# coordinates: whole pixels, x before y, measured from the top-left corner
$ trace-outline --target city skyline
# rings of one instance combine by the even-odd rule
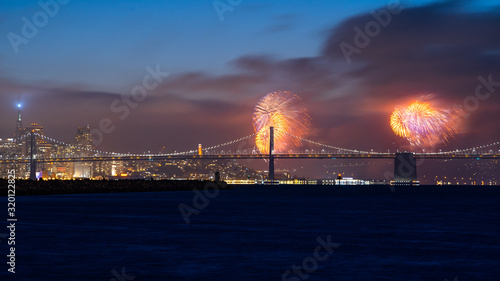
[[[153,178],[158,179],[213,179],[214,175],[220,171],[223,179],[229,182],[249,183],[260,182],[265,178],[274,178],[275,169],[280,183],[303,184],[305,179],[308,184],[335,184],[376,184],[411,180],[424,184],[489,185],[497,185],[498,169],[499,142],[481,146],[454,151],[415,153],[416,161],[407,153],[397,153],[353,150],[334,147],[303,139],[302,144],[308,143],[315,145],[305,148],[300,146],[288,151],[275,150],[273,163],[280,164],[280,169],[271,168],[269,160],[265,161],[273,172],[272,175],[266,170],[251,169],[263,165],[262,159],[267,158],[268,152],[260,150],[256,147],[252,148],[253,136],[247,137],[208,148],[198,145],[198,149],[184,152],[150,152],[138,154],[120,153],[98,150],[93,146],[90,125],[78,127],[73,142],[67,143],[45,136],[43,126],[32,123],[13,134],[22,136],[15,139],[0,139],[0,161],[3,166],[0,170],[0,174],[7,174],[9,163],[16,163],[19,177],[42,177],[46,179],[113,179]],[[327,159],[321,161],[332,166],[323,165],[324,170],[313,175],[304,170],[300,159]],[[379,167],[378,173],[367,174],[357,168],[364,166]],[[17,127],[22,124],[21,113],[21,105],[18,105]],[[288,170],[284,164],[283,159],[295,159]],[[411,175],[404,172],[412,164]],[[284,129],[270,127],[271,132]],[[394,166],[394,175],[390,171],[389,166]],[[427,159],[439,159],[437,164]],[[31,163],[32,159],[37,159],[34,167]],[[277,144],[284,141],[277,138]],[[312,168],[321,165],[307,165]],[[30,144],[36,139],[34,147]],[[353,179],[354,175],[360,179]]]

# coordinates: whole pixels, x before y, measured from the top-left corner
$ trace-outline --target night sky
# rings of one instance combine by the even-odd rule
[[[461,132],[445,144],[440,144],[436,149],[450,150],[500,142],[500,35],[500,8],[496,1],[403,1],[398,4],[393,1],[298,1],[274,2],[259,0],[219,1],[232,9],[219,14],[211,1],[145,1],[115,0],[95,2],[73,0],[63,4],[28,38],[23,37],[24,17],[32,24],[43,9],[35,0],[2,1],[0,6],[0,138],[11,137],[14,131],[18,98],[23,103],[23,125],[34,122],[45,126],[45,135],[72,143],[78,126],[88,125],[98,129],[100,120],[110,118],[115,128],[97,147],[102,150],[122,152],[158,151],[165,146],[167,152],[196,149],[198,143],[209,146],[253,134],[252,116],[253,106],[267,93],[279,90],[291,91],[300,96],[311,117],[311,132],[308,138],[323,143],[347,148],[384,151],[410,148],[405,140],[394,135],[389,125],[390,115],[396,106],[426,96],[432,96],[432,101],[446,109],[465,105],[465,117]],[[372,12],[389,11],[388,5],[399,9],[368,43],[346,59],[340,46],[343,42],[355,47],[356,28],[364,29],[374,18]],[[148,68],[169,74],[148,90],[144,100],[128,112],[112,110],[113,103],[143,84]],[[474,99],[480,79],[494,81],[481,89],[481,99]]]

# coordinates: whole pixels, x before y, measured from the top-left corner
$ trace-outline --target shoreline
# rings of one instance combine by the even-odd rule
[[[446,191],[451,189],[468,191],[485,190],[493,190],[499,186],[449,185],[442,186],[434,185],[408,186],[372,185],[290,185],[283,184],[279,185],[238,185],[234,184],[230,185],[222,181],[218,182],[206,180],[162,180],[126,179],[124,180],[52,180],[46,181],[16,180],[15,187],[15,196],[52,195],[88,194],[109,193],[152,192],[153,192],[202,190],[211,184],[216,184],[219,188],[224,190],[231,189],[278,189],[287,188],[290,190],[311,190],[328,189],[340,191],[351,191],[356,192],[363,191],[374,192],[386,190],[390,192],[407,190],[419,191],[432,189],[438,191]],[[8,181],[5,179],[0,179],[0,197],[6,197],[8,192]]]
[[[222,189],[230,189],[232,187],[224,182],[219,182],[204,180],[142,180],[144,179],[132,180],[129,179],[125,180],[43,180],[39,181],[23,180],[16,180],[15,185],[15,196],[47,195],[89,194],[102,193],[117,193],[140,192],[186,191],[190,191],[196,189],[203,190],[208,184],[215,184]],[[8,192],[8,181],[5,179],[0,179],[0,196],[6,197]]]

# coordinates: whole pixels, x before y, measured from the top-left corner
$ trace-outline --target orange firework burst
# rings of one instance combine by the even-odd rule
[[[405,107],[398,106],[391,115],[390,126],[397,135],[405,138],[409,141],[411,145],[423,147],[432,146],[440,142],[445,143],[458,132],[458,116],[455,111],[436,108],[429,103],[421,101],[416,101]]]
[[[310,118],[305,109],[297,104],[301,99],[297,96],[285,91],[279,91],[270,93],[263,97],[255,107],[253,115],[253,123],[256,134],[256,145],[261,153],[269,153],[269,127],[275,127],[274,136],[275,144],[274,148],[276,152],[283,152],[292,145],[296,147],[300,145],[300,139],[292,137],[289,134],[299,137],[304,136],[308,131],[310,122]]]

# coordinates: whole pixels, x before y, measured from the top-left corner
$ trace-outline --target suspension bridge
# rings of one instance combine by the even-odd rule
[[[274,160],[279,159],[389,159],[394,160],[394,181],[415,181],[417,176],[417,159],[469,159],[473,160],[488,159],[500,159],[500,142],[460,150],[416,153],[408,152],[380,152],[349,149],[324,144],[286,133],[284,133],[305,143],[321,147],[319,150],[293,151],[276,153],[274,147],[274,128],[270,126],[269,143],[269,153],[262,153],[254,148],[250,149],[224,150],[222,148],[239,143],[247,143],[256,135],[254,134],[225,143],[205,148],[181,152],[152,154],[148,153],[140,154],[108,152],[62,142],[44,135],[33,132],[27,134],[13,141],[20,142],[29,140],[29,156],[24,158],[8,159],[0,159],[0,164],[8,165],[17,164],[24,164],[29,165],[30,179],[36,179],[36,168],[38,163],[83,162],[130,161],[188,160],[244,159],[266,159],[269,164],[269,180],[274,180]],[[74,150],[86,151],[87,156],[81,157],[74,155],[52,155],[48,157],[37,152],[37,143],[41,140],[48,144],[56,144],[68,146]]]

